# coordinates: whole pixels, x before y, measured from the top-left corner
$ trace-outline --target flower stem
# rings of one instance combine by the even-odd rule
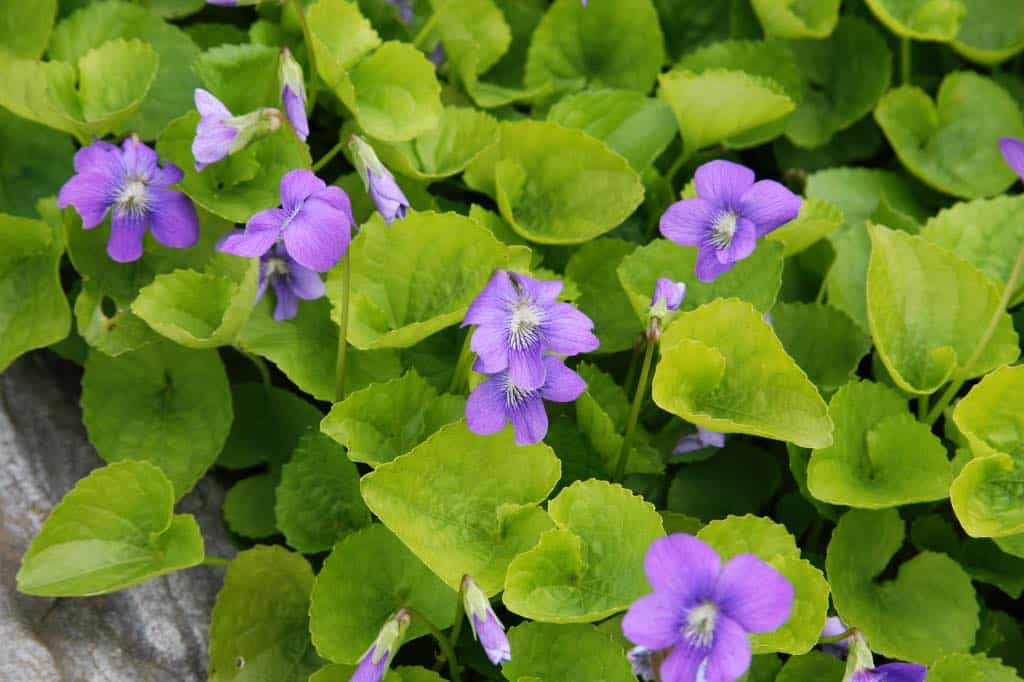
[[[344,147],[344,141],[339,139],[339,142],[335,145],[318,160],[313,165],[311,169],[314,173],[318,172],[321,169],[335,157]]]
[[[819,637],[818,644],[828,644],[841,642],[854,634],[856,628],[849,628],[839,635],[822,637]]]
[[[1012,270],[996,308],[974,351],[966,363],[961,366],[966,369],[970,368],[980,360],[997,329],[1000,320],[1007,308],[1024,271],[1024,244],[1022,244]],[[951,383],[931,409],[924,420],[929,426],[933,424],[943,412],[965,383],[967,378],[963,378]]]
[[[455,394],[460,394],[466,389],[468,371],[473,354],[470,346],[473,329],[467,329],[457,362],[448,389],[448,393]]]
[[[315,105],[318,89],[319,91],[319,73],[317,68],[315,52],[312,39],[303,4],[303,0],[293,0],[293,5],[303,33],[303,38],[311,69],[309,101],[307,105],[307,112],[311,112]]]
[[[911,84],[912,74],[912,56],[911,52],[912,44],[909,38],[904,37],[900,40],[901,48],[901,84],[906,85]]]
[[[692,151],[687,148],[685,141],[683,141],[679,155],[666,172],[665,177],[672,191],[673,197],[675,196],[674,187],[674,179],[684,165],[692,155]]]
[[[413,40],[414,47],[423,50],[425,45],[438,21],[438,13],[434,12],[430,17],[423,25]]]
[[[230,560],[225,558],[213,556],[205,556],[202,562],[202,565],[209,566],[227,566],[230,562]]]
[[[463,588],[460,586],[459,595],[457,601],[452,630],[449,634],[448,639],[453,649],[456,647],[466,618],[464,607]],[[434,670],[437,671],[446,662],[446,657],[443,653],[438,658]]]
[[[335,397],[338,402],[344,400],[345,390],[346,360],[350,294],[351,269],[349,252],[347,249],[341,261],[342,273],[342,291],[341,310],[339,324],[339,336],[337,354],[335,384]]]
[[[418,610],[412,607],[406,606],[405,608],[412,617],[420,622],[432,635],[437,641],[441,649],[443,657],[447,659],[448,663],[451,682],[461,682],[460,669],[453,645],[447,636]]]
[[[615,473],[613,477],[613,482],[620,482],[624,477],[631,447],[639,416],[640,409],[646,394],[648,380],[654,351],[656,344],[652,341],[647,341],[646,348],[640,373],[629,415],[627,426],[620,450]]]
[[[630,391],[634,384],[642,356],[646,336],[640,335],[634,344],[633,351],[626,377],[623,387],[626,392]]]
[[[927,417],[929,405],[929,396],[925,395],[921,395],[917,397],[916,401],[918,420],[922,421]]]

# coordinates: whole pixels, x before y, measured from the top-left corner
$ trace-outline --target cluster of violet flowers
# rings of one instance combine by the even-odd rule
[[[593,322],[571,304],[557,301],[564,285],[559,280],[541,281],[522,274],[498,270],[467,310],[462,326],[475,325],[469,346],[478,357],[472,369],[487,375],[487,379],[472,391],[466,404],[466,419],[470,430],[483,436],[500,432],[511,420],[516,444],[521,445],[537,443],[546,436],[549,421],[542,401],[573,402],[587,387],[578,374],[566,366],[563,357],[594,351],[600,344],[593,332]]]

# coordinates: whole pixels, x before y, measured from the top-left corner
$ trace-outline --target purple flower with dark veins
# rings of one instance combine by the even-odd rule
[[[293,319],[297,315],[299,299],[306,300],[314,300],[322,297],[325,292],[325,285],[317,272],[301,265],[289,256],[279,242],[260,258],[259,283],[256,300],[261,300],[269,285],[275,291],[276,303],[273,319],[280,321]]]
[[[464,604],[464,609],[469,619],[474,636],[480,643],[490,661],[495,665],[499,665],[503,662],[511,660],[511,649],[504,627],[493,610],[489,601],[486,596],[469,575],[465,575],[462,582],[462,593]]]
[[[58,196],[58,207],[73,206],[81,217],[84,229],[91,229],[103,222],[108,211],[111,215],[111,232],[107,247],[108,255],[117,262],[131,262],[139,259],[143,252],[143,240],[147,227],[159,243],[172,248],[189,248],[197,242],[199,231],[197,214],[192,202],[184,193],[167,188],[183,180],[183,171],[172,163],[160,160],[156,152],[133,135],[118,147],[107,142],[97,141],[79,150],[74,157],[75,174],[62,187]]]
[[[1002,137],[999,142],[1000,148],[1006,162],[1017,174],[1024,181],[1024,140],[1008,137]]]
[[[726,440],[726,434],[709,430],[696,425],[696,432],[684,435],[677,443],[672,452],[673,455],[681,455],[710,447],[717,448],[724,448]]]
[[[307,139],[309,132],[308,118],[306,114],[306,92],[302,68],[286,46],[282,51],[279,64],[279,81],[281,85],[281,97],[285,113],[297,135],[303,142]]]
[[[215,163],[244,148],[252,142],[275,131],[280,127],[281,115],[278,110],[271,108],[257,110],[241,116],[233,116],[223,103],[205,89],[197,88],[194,92],[194,101],[200,116],[192,146],[196,170],[200,171],[208,165]]]
[[[924,682],[927,676],[927,668],[923,665],[904,663],[888,663],[875,668],[856,671],[849,679],[849,682]]]
[[[539,389],[545,382],[543,355],[547,350],[565,356],[594,351],[600,344],[593,332],[593,322],[573,306],[556,300],[563,287],[561,280],[540,281],[524,275],[498,270],[468,309],[461,326],[476,325],[471,341],[471,348],[478,356],[473,370],[488,374],[507,372],[512,384],[522,390]]]
[[[567,402],[575,401],[586,388],[586,384],[580,376],[566,366],[561,358],[549,354],[542,359],[545,380],[538,389],[524,389],[516,385],[511,379],[508,372],[502,372],[491,376],[471,393],[466,403],[466,416],[468,428],[477,435],[491,435],[504,429],[508,421],[512,422],[516,445],[529,445],[541,441],[547,433],[548,417],[542,401]]]
[[[388,620],[381,629],[376,639],[360,660],[350,682],[381,682],[387,672],[390,662],[400,645],[411,620],[411,615],[406,609],[401,609]]]
[[[800,211],[802,199],[774,180],[755,181],[754,172],[745,166],[722,160],[715,160],[700,166],[695,175],[696,198],[686,199],[672,204],[661,218],[660,231],[667,238],[682,245],[698,247],[696,274],[701,281],[709,282],[733,268],[736,262],[751,256],[759,238],[795,218]]]
[[[282,207],[260,211],[251,217],[244,230],[230,233],[221,240],[217,250],[244,257],[262,257],[279,241],[283,241],[284,251],[298,264],[316,272],[325,272],[333,267],[343,256],[349,245],[354,221],[348,196],[337,186],[329,186],[310,171],[300,169],[285,173],[280,184]]]
[[[770,632],[782,626],[789,619],[794,599],[793,585],[774,568],[752,554],[737,554],[724,565],[713,548],[695,537],[683,534],[674,534],[654,540],[645,557],[645,572],[654,592],[634,601],[622,623],[623,632],[632,643],[654,650],[670,649],[659,669],[661,682],[695,682],[701,669],[707,682],[733,682],[749,669],[751,655],[748,634]]]
[[[395,220],[404,218],[410,205],[404,194],[392,175],[378,158],[373,148],[360,137],[353,135],[349,143],[355,165],[367,191],[387,224],[391,225]]]

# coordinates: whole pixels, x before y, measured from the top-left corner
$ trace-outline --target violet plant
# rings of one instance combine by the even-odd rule
[[[1022,679],[1020,598],[1024,590],[1024,369],[1019,363],[1024,310],[1024,136],[1021,12],[997,2],[550,0],[227,0],[46,2],[0,6],[0,91],[0,227],[10,247],[0,258],[0,370],[27,352],[56,354],[82,381],[82,422],[104,465],[88,474],[49,511],[30,547],[19,547],[18,590],[39,597],[95,597],[201,565],[225,572],[209,626],[209,679],[281,682],[539,680],[565,682],[902,682]],[[195,516],[175,510],[204,476],[227,488],[222,513],[236,547],[228,557],[209,554]]]

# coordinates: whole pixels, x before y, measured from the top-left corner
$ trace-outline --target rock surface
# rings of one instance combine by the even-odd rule
[[[80,478],[103,463],[87,440],[78,405],[80,370],[47,354],[33,353],[16,361],[0,378],[0,643],[0,680],[16,682],[74,682],[97,681],[192,682],[206,679],[209,615],[223,578],[223,568],[198,567],[162,577],[114,594],[90,598],[62,599],[30,597],[15,591],[15,577],[22,556],[51,509]],[[219,514],[224,491],[207,477],[178,506],[178,511],[194,513],[203,530],[208,554],[223,556],[235,554]]]

